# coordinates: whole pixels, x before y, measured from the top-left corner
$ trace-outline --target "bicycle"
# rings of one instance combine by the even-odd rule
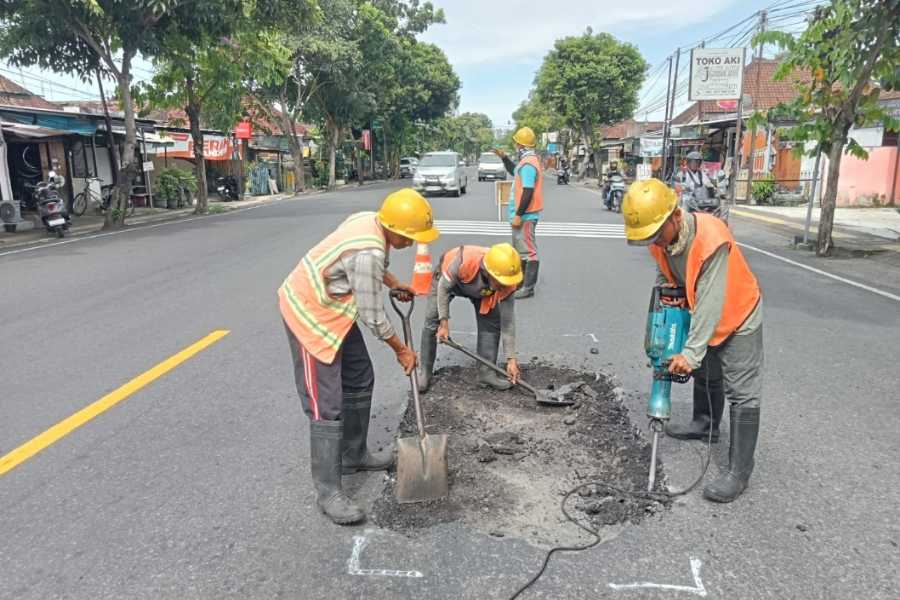
[[[72,211],[74,215],[81,216],[85,213],[89,204],[94,203],[96,208],[97,214],[103,214],[109,207],[111,203],[113,185],[101,185],[101,194],[98,196],[91,185],[92,182],[101,182],[100,178],[88,178],[86,186],[83,191],[76,195],[73,201]],[[127,205],[126,216],[132,216],[135,211],[135,207],[130,196]]]

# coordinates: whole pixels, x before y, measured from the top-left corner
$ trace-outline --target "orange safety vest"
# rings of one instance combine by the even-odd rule
[[[723,244],[728,244],[729,252],[725,298],[721,317],[711,338],[707,344],[711,346],[716,346],[722,343],[738,329],[750,315],[758,303],[761,295],[757,280],[749,268],[728,227],[717,217],[701,213],[694,213],[696,225],[695,237],[688,251],[685,286],[688,306],[693,311],[696,300],[696,284],[703,265]],[[669,266],[665,250],[653,244],[649,248],[661,270],[670,283],[677,283]]]
[[[358,312],[357,305],[352,293],[339,297],[333,297],[327,292],[324,274],[336,261],[349,252],[371,249],[388,250],[383,231],[374,212],[361,212],[350,216],[337,229],[309,251],[284,281],[278,291],[280,311],[285,321],[302,346],[320,361],[329,365],[333,362],[347,334],[356,320]]]
[[[485,255],[489,249],[484,247],[465,245],[447,251],[444,255],[441,266],[441,271],[444,277],[455,284],[459,283],[465,285],[474,282],[479,273]],[[478,289],[479,296],[473,299],[481,298],[479,314],[487,314],[497,306],[497,304],[516,291],[516,286],[505,286],[489,295],[483,296]],[[450,270],[453,263],[459,259],[458,277],[454,278]]]
[[[527,213],[540,212],[543,208],[543,177],[539,157],[534,154],[529,154],[522,159],[519,164],[519,168],[526,164],[531,165],[538,171],[532,198]],[[516,210],[520,206],[524,189],[520,178],[515,176],[515,202]]]

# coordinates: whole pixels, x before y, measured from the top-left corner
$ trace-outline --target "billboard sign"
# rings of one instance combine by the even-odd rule
[[[745,56],[745,48],[725,48],[721,49],[703,48],[694,48],[691,53],[689,84],[689,101],[708,100],[726,100],[740,98]]]

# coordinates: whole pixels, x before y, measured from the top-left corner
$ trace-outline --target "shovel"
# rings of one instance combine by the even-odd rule
[[[411,385],[418,435],[408,437],[398,438],[397,476],[393,493],[398,503],[404,504],[442,499],[448,496],[448,468],[446,456],[448,441],[448,434],[427,434],[419,394],[417,372],[415,367],[410,374]],[[390,295],[390,302],[402,321],[405,345],[410,346],[412,336],[410,318],[415,304],[411,299],[408,311],[404,313],[395,302],[396,292],[392,291]]]
[[[535,399],[539,404],[551,406],[568,406],[574,404],[574,400],[566,399],[563,394],[554,393],[542,390],[538,390],[523,380],[519,379],[516,383],[534,395]],[[505,376],[507,375],[506,371],[477,354],[448,338],[447,340],[441,340],[442,343],[449,346],[482,364]]]

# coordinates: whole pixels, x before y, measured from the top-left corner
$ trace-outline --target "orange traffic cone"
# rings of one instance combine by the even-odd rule
[[[433,268],[431,254],[428,244],[418,243],[412,278],[411,286],[417,295],[427,295],[430,290]]]

